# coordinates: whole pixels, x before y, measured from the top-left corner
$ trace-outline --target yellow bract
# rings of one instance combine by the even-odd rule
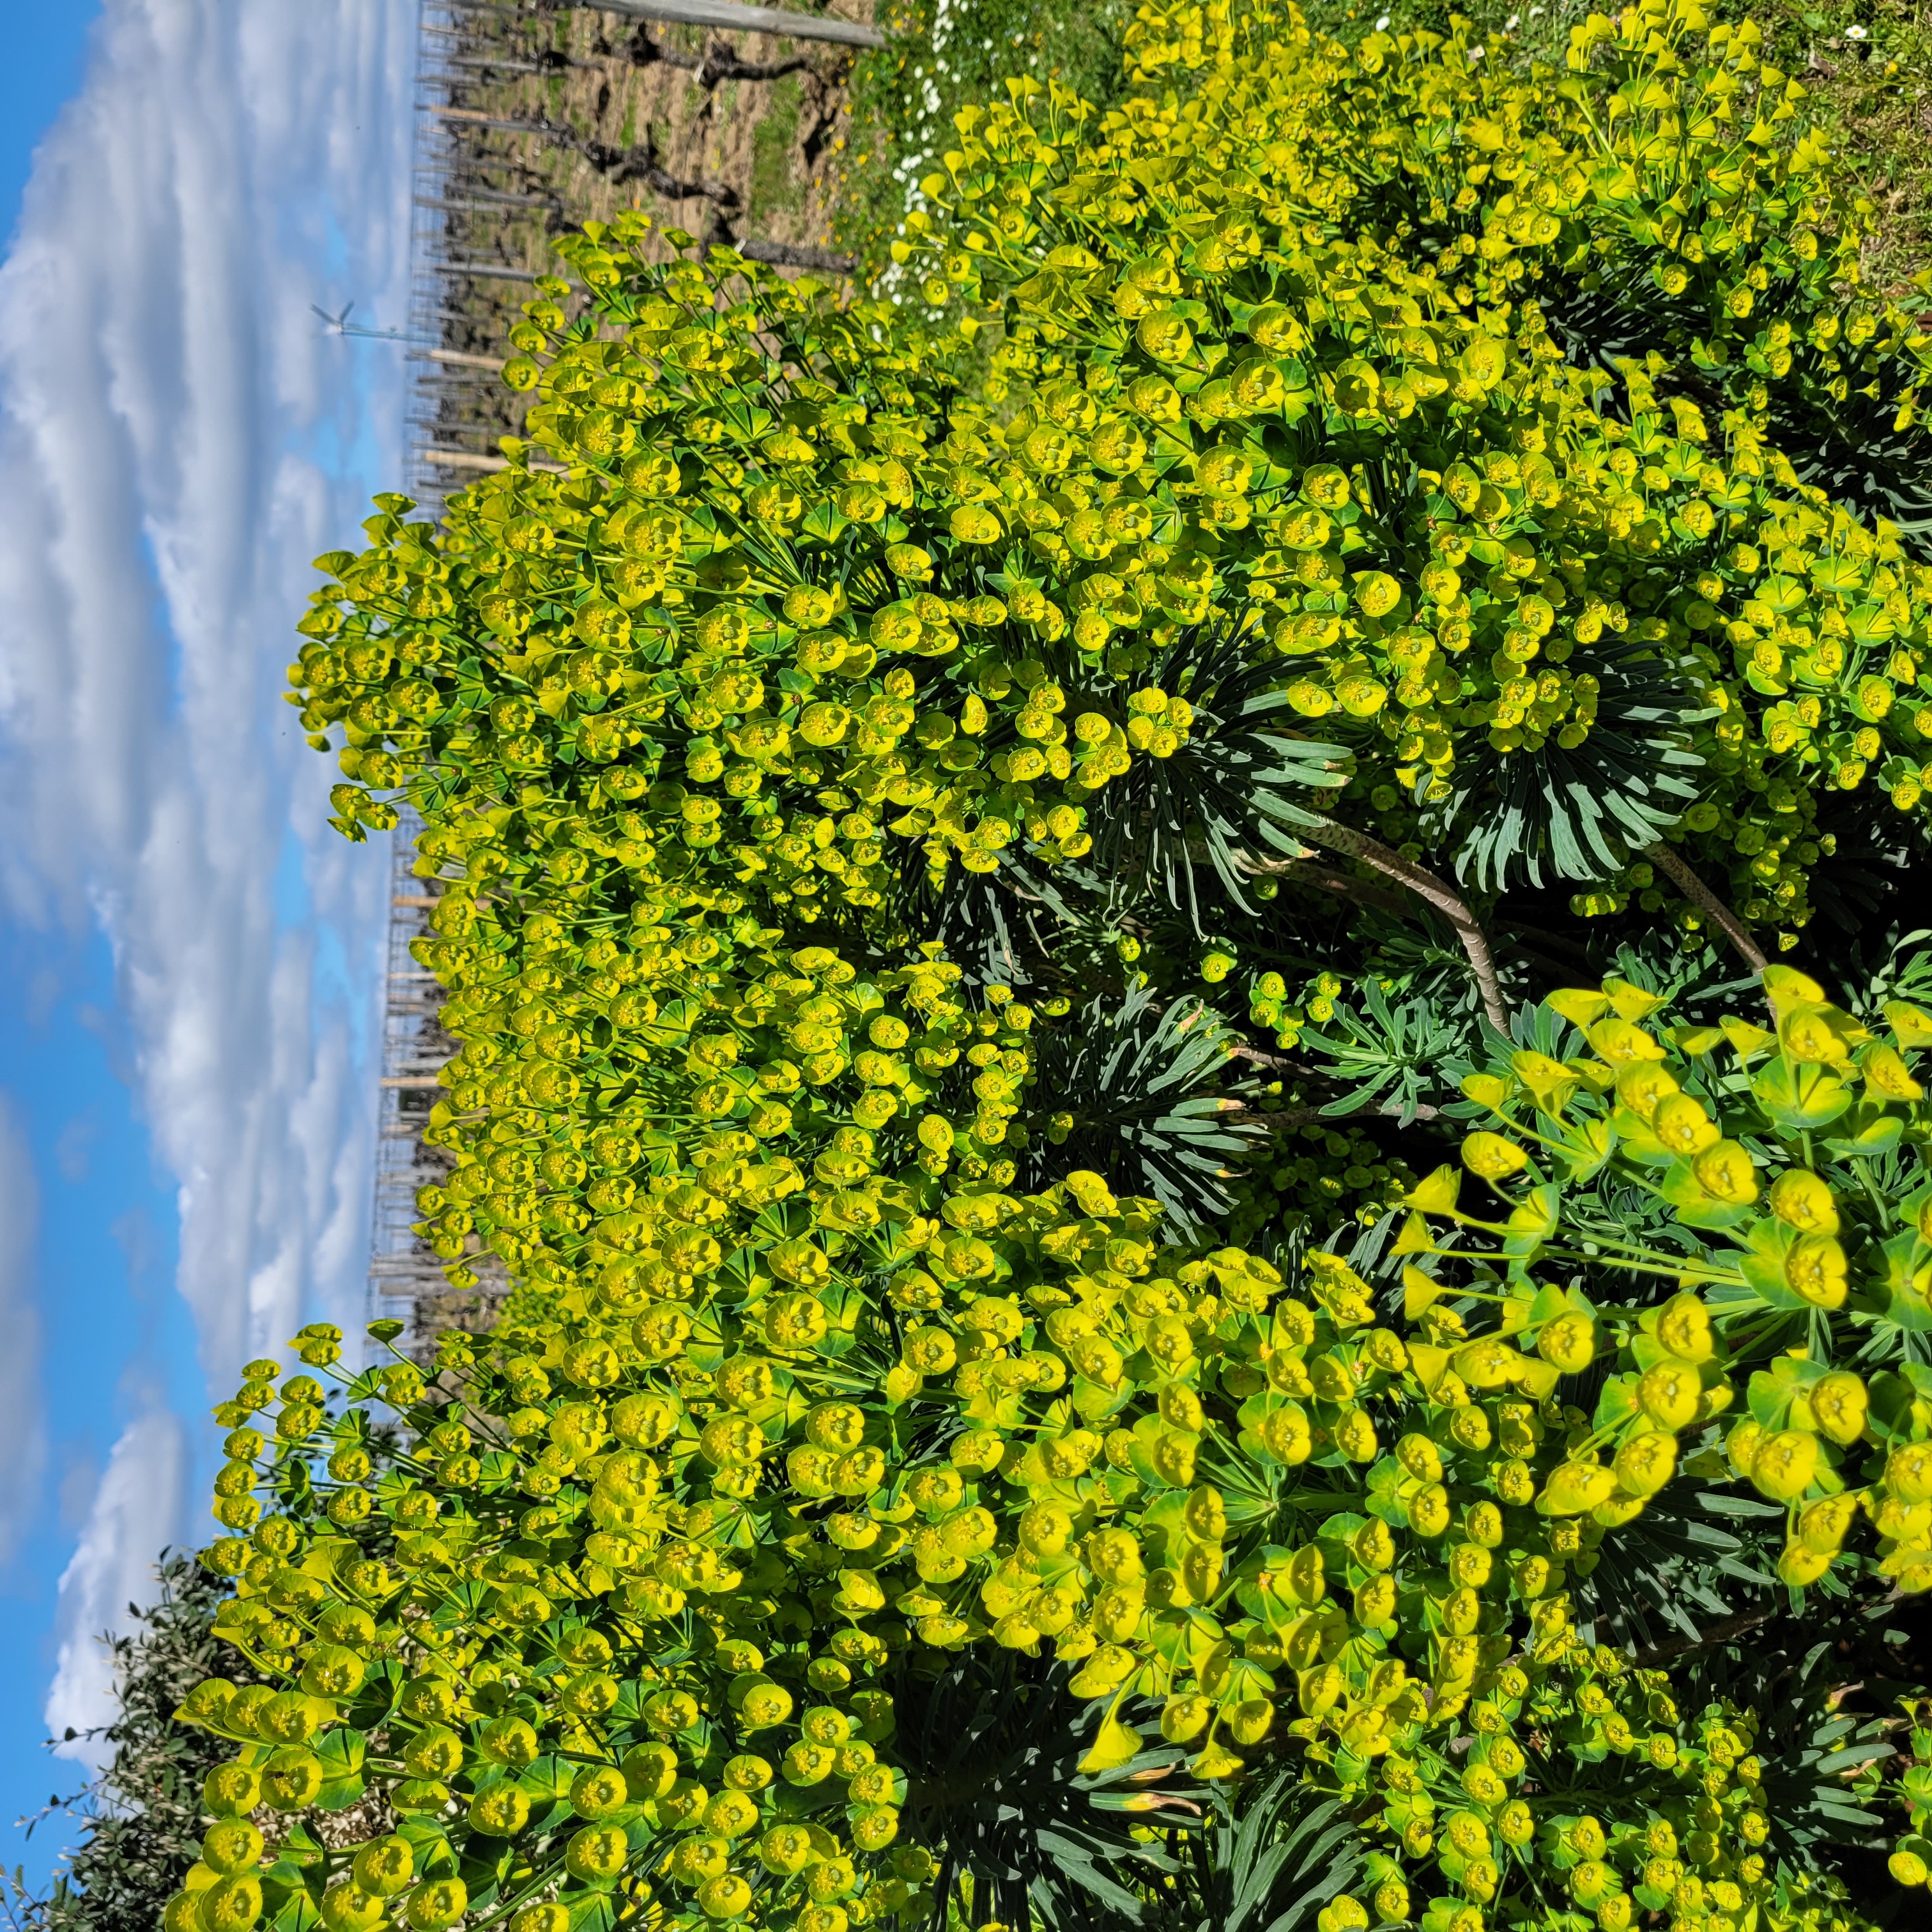
[[[591,226],[566,253],[602,305],[579,328],[532,304],[512,382],[562,472],[514,460],[458,495],[442,528],[387,496],[363,554],[324,559],[295,681],[311,732],[340,727],[344,829],[382,825],[406,788],[424,818],[418,870],[440,890],[420,946],[460,1049],[436,1109],[422,1231],[459,1286],[486,1246],[518,1288],[502,1318],[375,1388],[410,1433],[380,1472],[360,1412],[268,1364],[224,1412],[212,1562],[238,1580],[218,1630],[274,1688],[203,1685],[183,1707],[232,1741],[220,1805],[348,1804],[372,1780],[429,1848],[446,1832],[466,1872],[519,1876],[512,1932],[556,1932],[635,1863],[680,1921],[924,1922],[933,1861],[899,1839],[908,1803],[896,1697],[1004,1649],[1067,1666],[1091,1701],[1082,1768],[1130,1764],[1156,1722],[1192,1774],[1292,1752],[1298,1775],[1374,1838],[1376,1913],[1439,1932],[1544,1916],[1565,1893],[1608,1931],[1639,1885],[1776,1924],[1802,1883],[1772,1882],[1760,1844],[1752,1714],[1679,1714],[1667,1683],[1576,1634],[1572,1580],[1688,1466],[1788,1507],[1783,1580],[1870,1563],[1903,1592],[1932,1587],[1932,1446],[1909,1385],[1838,1364],[1868,1331],[1928,1329],[1932,1191],[1920,1186],[1924,1015],[1896,1002],[1868,1031],[1789,969],[1765,979],[1775,1029],[1730,1015],[1694,1048],[1627,980],[1559,993],[1450,1109],[1486,1205],[1466,1209],[1454,1166],[1408,1194],[1395,1304],[1334,1250],[1293,1243],[1281,1268],[1085,1168],[1059,1171],[1076,1095],[1040,1093],[1067,998],[1017,998],[919,928],[926,903],[959,869],[1053,873],[1129,836],[1136,800],[1222,782],[1235,728],[1188,680],[1209,640],[1258,706],[1322,722],[1328,812],[1406,844],[1552,775],[1586,790],[1615,721],[1677,712],[1624,801],[1639,844],[1729,876],[1746,921],[1796,934],[1808,919],[1815,790],[1924,788],[1907,770],[1931,582],[1897,532],[1798,482],[1771,391],[1800,353],[1900,409],[1923,376],[1923,342],[1856,283],[1864,215],[1811,146],[1780,149],[1780,82],[1682,7],[1581,28],[1559,86],[1474,62],[1462,38],[1318,39],[1292,9],[1144,8],[1127,38],[1138,87],[1101,115],[1056,86],[962,116],[906,263],[999,323],[982,365],[970,330],[784,280],[731,257],[646,269],[641,217]],[[1586,317],[1580,266],[1696,305],[1697,392],[1660,350],[1622,363],[1614,398],[1562,352]],[[437,1852],[417,1870],[410,1839],[358,1850],[322,1918],[432,1932],[470,1909]],[[170,1908],[170,1932],[245,1932],[262,1908],[252,1826],[210,1832],[206,1875]],[[1593,908],[1664,900],[1650,862],[1580,856],[1550,832],[1477,863],[1486,890],[1528,862],[1592,884]],[[1576,1221],[1573,1190],[1608,1168],[1683,1239]],[[1574,1766],[1616,1756],[1628,1814],[1552,1810]],[[1878,1202],[1835,1182],[1840,1134],[1914,1178]],[[1231,941],[1198,946],[1190,970],[1210,987],[1238,963]],[[1370,1908],[1351,1894],[1324,1906],[1321,1932],[1355,1932]],[[1748,80],[1767,119],[1748,136],[1730,106]],[[1646,1821],[1694,1816],[1698,1828],[1652,1847]],[[327,1368],[340,1337],[305,1331],[306,1364]]]

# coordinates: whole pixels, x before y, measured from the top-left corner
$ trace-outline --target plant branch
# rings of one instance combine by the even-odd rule
[[[1356,860],[1396,881],[1442,914],[1454,927],[1471,964],[1487,1018],[1494,1030],[1507,1038],[1509,1019],[1489,939],[1463,900],[1446,882],[1354,828],[1318,819],[1296,830],[1298,837]],[[1269,864],[1256,870],[1286,870],[1286,865]]]
[[[808,244],[732,238],[721,214],[715,217],[706,239],[707,252],[724,248],[734,251],[748,260],[766,265],[850,277],[857,266],[852,258]]]
[[[1400,893],[1384,891],[1328,866],[1307,861],[1292,862],[1287,868],[1300,883],[1376,908],[1400,919],[1410,916],[1410,908]]]
[[[1746,1634],[1770,1620],[1772,1612],[1744,1614],[1724,1619],[1695,1638],[1682,1638],[1650,1647],[1638,1653],[1635,1661],[1641,1667],[1648,1667],[1709,1649]]]
[[[644,28],[640,26],[626,49],[632,65],[640,68],[658,63],[696,74],[698,86],[710,91],[726,80],[773,80],[808,68],[812,63],[802,56],[770,63],[748,62],[740,58],[728,42],[714,39],[708,41],[703,55],[694,55],[664,46],[652,39]]]
[[[1731,908],[1706,884],[1668,844],[1660,841],[1645,850],[1642,856],[1663,870],[1682,892],[1720,928],[1734,949],[1755,974],[1761,974],[1769,962],[1751,938],[1748,928]]]
[[[738,192],[729,185],[680,180],[659,166],[654,132],[647,128],[642,146],[616,148],[544,118],[496,118],[473,110],[443,107],[430,109],[431,115],[461,129],[502,131],[536,136],[554,147],[577,154],[595,172],[616,186],[640,181],[656,194],[671,201],[704,198],[731,210],[740,206]]]
[[[1238,1124],[1254,1124],[1268,1131],[1290,1130],[1315,1122],[1339,1122],[1370,1114],[1399,1119],[1406,1115],[1414,1120],[1431,1120],[1440,1118],[1440,1110],[1420,1102],[1411,1108],[1387,1105],[1355,1108],[1344,1114],[1331,1114],[1323,1107],[1306,1106],[1266,1112],[1242,1106],[1226,1110]]]
[[[1312,1070],[1279,1054],[1243,1042],[1232,1046],[1228,1050],[1231,1055],[1270,1069],[1299,1074],[1306,1074]]]
[[[1308,856],[1295,860],[1262,860],[1242,856],[1237,862],[1246,876],[1287,878],[1292,883],[1343,896],[1384,910],[1400,919],[1412,916],[1412,908],[1401,893],[1386,891]],[[1185,849],[1190,862],[1198,864],[1214,862],[1206,844],[1190,841]]]

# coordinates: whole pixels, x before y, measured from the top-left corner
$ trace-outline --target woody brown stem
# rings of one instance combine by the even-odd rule
[[[1769,1620],[1770,1612],[1742,1615],[1724,1619],[1694,1638],[1682,1638],[1652,1646],[1639,1653],[1636,1660],[1640,1667],[1649,1667],[1713,1648],[1745,1634]]]
[[[1508,1036],[1508,1023],[1500,981],[1486,936],[1463,900],[1446,882],[1354,828],[1319,819],[1296,829],[1298,837],[1358,860],[1397,882],[1441,913],[1453,926],[1469,960],[1489,1023],[1498,1034]]]
[[[1738,916],[1702,880],[1671,848],[1661,841],[1645,850],[1642,856],[1664,871],[1682,894],[1714,922],[1754,974],[1762,974],[1769,961],[1751,938],[1748,929]]]
[[[1329,1114],[1323,1107],[1305,1106],[1268,1112],[1240,1106],[1226,1110],[1233,1118],[1232,1124],[1255,1124],[1267,1131],[1285,1131],[1313,1123],[1343,1122],[1371,1115],[1400,1119],[1405,1110],[1396,1106],[1378,1105],[1340,1115]],[[1441,1110],[1419,1102],[1410,1111],[1412,1119],[1430,1120],[1440,1118]]]

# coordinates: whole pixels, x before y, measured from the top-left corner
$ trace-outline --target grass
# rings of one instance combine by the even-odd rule
[[[887,247],[908,208],[918,205],[917,183],[952,140],[952,117],[962,105],[995,98],[1000,81],[1012,74],[1056,79],[1104,105],[1124,88],[1118,45],[1135,8],[1124,0],[894,0],[886,22],[896,44],[857,62],[850,84],[851,122],[835,190],[835,239],[876,273],[885,266]],[[1754,18],[1766,34],[1768,56],[1810,88],[1809,116],[1832,139],[1880,211],[1882,232],[1867,265],[1876,284],[1896,295],[1932,261],[1932,0],[1779,0],[1749,8],[1719,0],[1713,18]],[[1343,38],[1358,38],[1377,26],[1444,30],[1454,10],[1471,20],[1488,58],[1562,65],[1570,28],[1592,10],[1580,0],[1522,6],[1515,0],[1484,0],[1454,10],[1444,0],[1378,0],[1371,6],[1315,0],[1305,8],[1312,24]]]
[[[1806,112],[1850,165],[1880,212],[1882,232],[1866,265],[1877,285],[1898,296],[1932,258],[1932,5],[1925,0],[1779,0],[1750,6],[1722,0],[1710,8],[1713,20],[1754,20],[1766,36],[1765,56],[1810,91]],[[1576,0],[1521,7],[1513,0],[1484,0],[1454,10],[1440,0],[1385,0],[1378,7],[1318,2],[1306,8],[1311,23],[1344,38],[1357,38],[1384,19],[1394,32],[1415,26],[1442,32],[1454,10],[1471,21],[1489,58],[1562,66],[1571,28],[1594,10]]]
[[[962,106],[994,99],[1010,75],[1056,80],[1102,104],[1118,98],[1124,86],[1120,41],[1136,10],[1128,0],[894,0],[885,22],[895,45],[861,58],[853,70],[845,161],[836,182],[835,239],[875,271],[885,264],[888,245],[908,208],[918,205],[917,183],[954,140],[953,118]]]
[[[754,224],[775,211],[796,212],[803,197],[791,166],[791,152],[796,140],[802,89],[796,76],[788,76],[770,86],[764,102],[764,112],[754,129],[752,172],[747,208],[748,221]]]

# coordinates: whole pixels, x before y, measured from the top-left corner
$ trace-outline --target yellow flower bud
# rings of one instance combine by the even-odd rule
[[[1908,1848],[1901,1848],[1892,1852],[1888,1861],[1888,1872],[1895,1882],[1904,1887],[1924,1886],[1932,1879],[1932,1868],[1920,1852]]]
[[[1394,1577],[1384,1574],[1371,1577],[1354,1592],[1353,1609],[1356,1620],[1368,1628],[1378,1628],[1394,1621],[1397,1606],[1397,1587]]]
[[[1396,1445],[1395,1455],[1407,1474],[1425,1483],[1440,1482],[1444,1467],[1439,1448],[1430,1438],[1416,1432],[1405,1435]]]
[[[1806,1506],[1798,1518],[1798,1538],[1808,1550],[1828,1556],[1840,1549],[1856,1514],[1856,1502],[1853,1496],[1842,1495],[1820,1499]]]
[[[1673,1297],[1659,1312],[1656,1328],[1657,1337],[1664,1347],[1684,1361],[1699,1365],[1711,1359],[1716,1352],[1716,1343],[1708,1308],[1696,1295],[1685,1291]]]
[[[1579,1311],[1569,1312],[1544,1324],[1536,1344],[1539,1355],[1565,1374],[1580,1373],[1594,1360],[1596,1352],[1594,1324],[1589,1316]]]
[[[629,1797],[626,1778],[616,1768],[606,1766],[586,1767],[578,1773],[569,1789],[570,1808],[581,1818],[593,1821],[608,1816],[624,1807]]]
[[[1700,1378],[1693,1368],[1664,1363],[1645,1372],[1636,1384],[1636,1395],[1646,1416],[1660,1429],[1672,1432],[1687,1427],[1695,1419],[1701,1392]]]
[[[1792,1168],[1781,1174],[1770,1190],[1767,1204],[1778,1218],[1804,1234],[1836,1234],[1840,1226],[1838,1211],[1828,1186],[1816,1174],[1804,1169]]]
[[[1752,1160],[1748,1151],[1737,1142],[1721,1138],[1696,1154],[1693,1162],[1693,1174],[1706,1192],[1725,1204],[1744,1205],[1756,1199],[1758,1192]]]
[[[1521,1171],[1528,1163],[1528,1156],[1521,1148],[1499,1136],[1479,1130],[1467,1136],[1462,1144],[1461,1156],[1466,1167],[1480,1177],[1495,1182]]]
[[[1304,1412],[1298,1407],[1282,1406],[1270,1410],[1262,1421],[1258,1432],[1264,1449],[1279,1461],[1293,1467],[1309,1460],[1313,1448],[1311,1426]]]
[[[1924,1086],[1915,1078],[1901,1056],[1890,1046],[1879,1043],[1868,1048],[1863,1058],[1863,1068],[1868,1087],[1886,1100],[1910,1102],[1924,1097]]]
[[[1161,1316],[1149,1320],[1142,1331],[1142,1342],[1149,1354],[1171,1374],[1177,1372],[1192,1358],[1195,1352],[1193,1339],[1184,1321],[1174,1316]]]
[[[1821,1006],[1805,1006],[1788,1011],[1782,1016],[1779,1030],[1786,1057],[1800,1064],[1835,1065],[1844,1062],[1848,1056],[1844,1040],[1827,1017],[1832,1010]]]
[[[1660,1430],[1634,1436],[1622,1445],[1614,1460],[1613,1467],[1618,1483],[1634,1496],[1648,1497],[1663,1488],[1675,1472],[1678,1450],[1676,1437]]]
[[[1641,1062],[1662,1060],[1665,1050],[1651,1035],[1631,1022],[1612,1016],[1599,1021],[1586,1029],[1586,1036],[1598,1056],[1618,1070]]]
[[[1096,1532],[1086,1542],[1085,1553],[1088,1567],[1102,1582],[1114,1583],[1132,1581],[1144,1574],[1142,1553],[1137,1538],[1128,1530],[1116,1528]]]
[[[461,1878],[451,1877],[430,1881],[416,1888],[410,1894],[404,1913],[404,1922],[416,1932],[438,1932],[458,1923],[469,1906],[466,1887]]]
[[[1208,1411],[1202,1408],[1202,1399],[1183,1382],[1169,1382],[1161,1392],[1161,1419],[1170,1428],[1198,1433],[1208,1425]]]
[[[1298,1700],[1304,1714],[1319,1718],[1335,1705],[1347,1688],[1347,1680],[1339,1666],[1331,1662],[1302,1672],[1298,1680]]]
[[[1816,1438],[1802,1431],[1786,1430],[1766,1434],[1750,1456],[1749,1473],[1753,1483],[1767,1496],[1775,1501],[1790,1502],[1802,1496],[1810,1485],[1816,1468],[1818,1448]]]
[[[202,1861],[212,1870],[224,1876],[250,1870],[259,1863],[265,1846],[262,1834],[254,1824],[242,1819],[230,1819],[214,1824],[205,1835],[202,1844]]]
[[[1455,1373],[1471,1388],[1486,1392],[1504,1387],[1514,1380],[1523,1360],[1519,1351],[1492,1336],[1459,1348],[1452,1360]]]
[[[655,1800],[668,1794],[676,1782],[678,1762],[675,1751],[667,1744],[652,1742],[634,1748],[626,1754],[621,1766],[628,1790],[633,1797],[640,1800]],[[783,1694],[788,1715],[792,1703],[789,1694]]]
[[[1868,1394],[1864,1384],[1856,1374],[1842,1370],[1828,1373],[1811,1387],[1809,1394],[1813,1413],[1820,1429],[1834,1442],[1844,1445],[1856,1442],[1864,1432],[1868,1411]]]
[[[503,1783],[471,1799],[466,1817],[472,1828],[484,1836],[512,1838],[522,1830],[528,1821],[530,1808],[529,1796],[514,1784]]]
[[[756,1802],[742,1791],[727,1790],[710,1800],[701,1814],[704,1830],[730,1840],[742,1836],[756,1824],[759,1814]]]
[[[1884,1480],[1886,1488],[1900,1502],[1908,1504],[1922,1504],[1932,1500],[1932,1444],[1915,1443],[1894,1450],[1888,1460]]]
[[[1719,1130],[1698,1101],[1690,1095],[1676,1094],[1660,1103],[1652,1120],[1653,1130],[1665,1147],[1681,1156],[1694,1156],[1707,1150],[1719,1142]]]
[[[1547,1479],[1540,1501],[1548,1514],[1558,1516],[1582,1514],[1608,1500],[1617,1486],[1618,1478],[1611,1470],[1594,1464],[1571,1461],[1559,1466]]]
[[[323,1766],[314,1752],[298,1747],[276,1752],[263,1771],[262,1783],[263,1802],[274,1809],[290,1813],[304,1810],[314,1803],[324,1783]]]
[[[1270,1730],[1274,1714],[1273,1703],[1264,1696],[1238,1702],[1226,1713],[1226,1726],[1235,1742],[1245,1747],[1258,1744]]]
[[[375,1932],[388,1916],[386,1900],[365,1892],[352,1882],[336,1886],[325,1894],[320,1906],[321,1918],[327,1932]]]
[[[1800,1542],[1787,1544],[1780,1556],[1776,1570],[1780,1580],[1794,1587],[1802,1587],[1816,1581],[1829,1568],[1833,1558],[1830,1552],[1820,1552]]]
[[[1652,1121],[1661,1103],[1679,1092],[1679,1082],[1669,1069],[1654,1060],[1646,1060],[1627,1064],[1616,1076],[1615,1090],[1620,1103],[1647,1123]]]
[[[1195,1694],[1171,1697],[1163,1709],[1160,1724],[1162,1735],[1170,1743],[1186,1743],[1201,1735],[1214,1715],[1214,1707],[1208,1699]]]
[[[1072,1516],[1065,1508],[1050,1502],[1032,1504],[1022,1516],[1018,1530],[1021,1546],[1037,1556],[1053,1557],[1064,1553],[1072,1529]]]
[[[245,1816],[260,1803],[260,1779],[254,1771],[239,1763],[231,1763],[218,1766],[208,1773],[202,1788],[205,1808],[216,1817]]]
[[[195,1914],[201,1932],[246,1932],[260,1916],[262,1901],[260,1882],[251,1874],[241,1874],[223,1878],[200,1893]]]
[[[1443,1534],[1448,1528],[1451,1514],[1451,1505],[1448,1490],[1440,1482],[1427,1485],[1409,1499],[1408,1508],[1409,1525],[1417,1534],[1430,1539]]]
[[[422,1780],[443,1780],[454,1775],[464,1764],[465,1753],[462,1740],[454,1731],[440,1726],[431,1726],[422,1731],[409,1743],[403,1754],[404,1765],[411,1776]]]
[[[777,1876],[790,1876],[802,1870],[815,1854],[810,1833],[806,1826],[798,1824],[781,1824],[766,1832],[758,1842],[758,1856],[766,1870]]]
[[[1497,1495],[1504,1502],[1516,1507],[1532,1502],[1537,1492],[1534,1476],[1526,1463],[1520,1458],[1514,1458],[1492,1465],[1492,1475]]]
[[[1510,1058],[1512,1070],[1535,1097],[1540,1108],[1546,1112],[1558,1112],[1577,1084],[1576,1076],[1567,1066],[1547,1055],[1530,1050],[1520,1050]]]
[[[1184,1510],[1184,1520],[1190,1534],[1204,1542],[1219,1542],[1226,1538],[1228,1525],[1225,1501],[1219,1490],[1204,1485],[1191,1492]]]
[[[1378,1440],[1373,1422],[1366,1411],[1356,1406],[1346,1409],[1333,1430],[1335,1444],[1350,1460],[1364,1463],[1372,1461],[1378,1453]]]
[[[406,1840],[392,1836],[364,1844],[355,1855],[352,1864],[352,1880],[362,1891],[379,1898],[392,1898],[406,1888],[413,1876],[413,1853]]]
[[[1784,1273],[1786,1282],[1794,1292],[1813,1305],[1830,1310],[1844,1304],[1847,1292],[1848,1261],[1843,1247],[1835,1238],[1828,1234],[1809,1234],[1801,1236],[1786,1256]]]
[[[744,1879],[735,1874],[728,1873],[707,1880],[700,1888],[697,1895],[700,1910],[711,1918],[722,1920],[741,1917],[752,1904],[753,1894],[750,1886]]]

